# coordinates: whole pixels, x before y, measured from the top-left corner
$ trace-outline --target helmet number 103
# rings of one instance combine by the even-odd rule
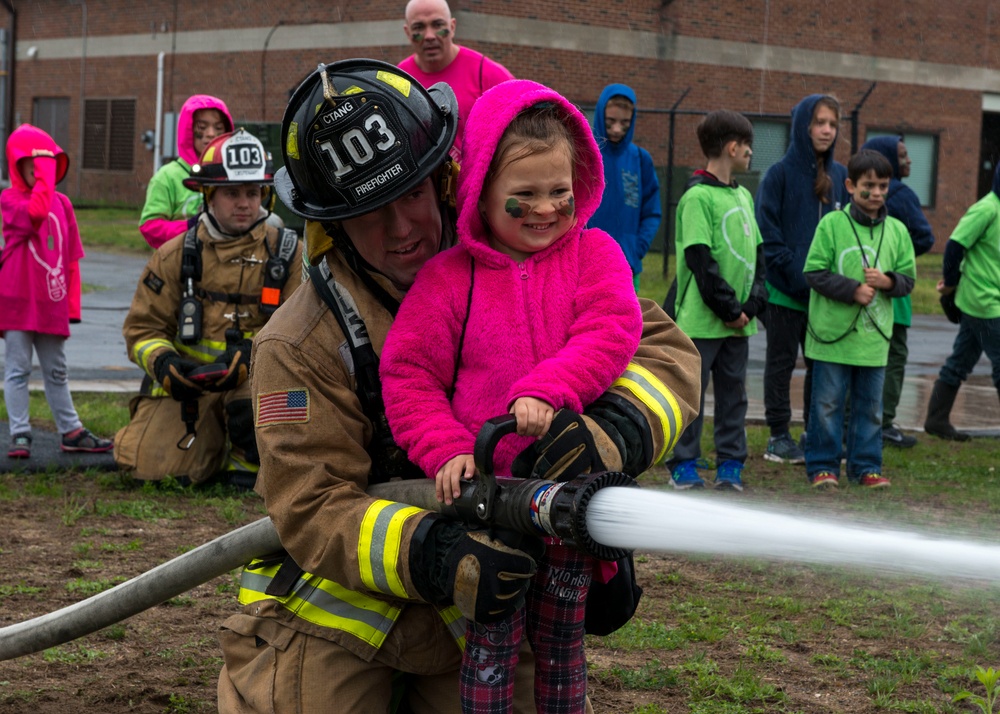
[[[380,152],[385,152],[395,146],[397,139],[380,114],[374,112],[364,120],[364,131],[359,127],[352,128],[340,135],[340,143],[350,160],[347,164],[331,141],[327,140],[320,143],[319,148],[328,154],[335,166],[334,175],[340,179],[350,173],[357,167],[362,167],[376,157],[376,149]],[[368,137],[373,134],[372,140]]]
[[[259,147],[251,144],[234,144],[225,147],[226,157],[226,165],[233,168],[248,169],[262,168],[264,165],[264,160]]]

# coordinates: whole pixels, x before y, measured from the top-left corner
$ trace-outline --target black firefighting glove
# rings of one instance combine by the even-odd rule
[[[229,391],[237,388],[247,380],[250,361],[252,341],[249,337],[229,344],[224,352],[216,358],[215,362],[226,365],[229,371],[226,376],[222,377],[206,386],[206,391],[217,392]]]
[[[188,374],[202,366],[198,363],[183,357],[176,352],[169,351],[156,358],[153,369],[155,379],[174,400],[181,402],[198,399],[203,393],[203,388],[188,378]]]
[[[416,537],[410,548],[411,577],[422,597],[429,602],[440,605],[454,604],[468,620],[486,624],[500,621],[524,607],[526,591],[536,570],[536,560],[529,554],[506,543],[512,535],[515,543],[523,538],[518,534],[496,532],[492,536],[487,530],[471,530],[454,522],[435,517],[424,537]],[[528,539],[538,545],[537,552],[541,553],[541,540]]]
[[[234,446],[243,450],[246,460],[255,465],[259,465],[260,461],[255,437],[253,403],[251,399],[236,399],[229,402],[224,406],[227,416],[226,426],[230,441]]]
[[[567,409],[561,409],[555,413],[552,423],[546,435],[531,444],[516,457],[512,465],[512,475],[518,478],[527,478],[568,481],[582,474],[622,470],[622,450],[610,433],[611,427],[603,420],[576,413]]]

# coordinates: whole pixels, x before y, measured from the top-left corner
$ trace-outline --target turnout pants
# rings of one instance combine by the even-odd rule
[[[275,714],[334,711],[381,714],[395,711],[394,694],[404,697],[398,711],[410,714],[460,714],[459,671],[462,653],[439,617],[429,606],[408,606],[371,662],[330,640],[301,632],[274,618],[237,614],[224,621],[220,637],[225,662],[218,683],[219,714]],[[532,653],[522,644],[515,709],[516,714],[534,714]]]
[[[225,406],[230,400],[250,398],[248,382],[235,390],[221,393],[205,393],[198,400],[198,417],[195,440],[187,451],[178,447],[178,443],[187,441],[185,424],[182,419],[182,404],[169,397],[137,396],[130,401],[130,420],[128,425],[119,430],[114,439],[114,459],[121,470],[140,480],[160,480],[168,476],[188,479],[193,483],[203,482],[224,469],[256,472],[258,466],[247,461],[242,451],[228,443]]]

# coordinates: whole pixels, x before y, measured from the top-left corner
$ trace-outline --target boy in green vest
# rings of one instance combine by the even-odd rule
[[[893,170],[887,159],[877,152],[862,149],[848,164],[847,190],[852,200],[845,209],[829,213],[820,222],[805,262],[804,275],[811,289],[805,353],[813,362],[812,395],[805,451],[807,478],[818,489],[838,486],[846,397],[850,393],[850,410],[847,438],[847,480],[866,487],[889,487],[890,481],[882,475],[882,398],[885,369],[893,326],[892,298],[910,294],[915,279],[915,261],[912,243],[905,225],[887,214],[885,203]]]
[[[696,171],[687,184],[677,210],[676,228],[678,261],[676,311],[676,323],[692,339],[701,356],[701,407],[697,419],[683,432],[667,464],[672,474],[671,485],[678,489],[702,488],[705,484],[698,473],[705,395],[710,376],[713,382],[715,404],[714,431],[717,460],[715,487],[742,491],[742,471],[747,455],[745,428],[747,398],[745,390],[749,337],[757,332],[755,317],[766,305],[762,245],[762,239],[755,220],[752,195],[732,178],[734,173],[747,172],[752,154],[753,126],[743,115],[725,109],[709,113],[697,127],[698,141],[708,161],[705,169]]]

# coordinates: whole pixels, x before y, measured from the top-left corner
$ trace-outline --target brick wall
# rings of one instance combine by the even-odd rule
[[[904,60],[1000,68],[1000,13],[986,0],[944,4],[927,0],[886,0],[875,6],[852,6],[851,12],[822,0],[770,0],[766,3],[639,0],[458,0],[451,10],[523,18],[523,22],[550,21],[677,36],[863,54]],[[463,40],[460,21],[456,38],[505,64],[516,75],[549,84],[577,103],[593,105],[605,83],[625,82],[636,90],[641,108],[666,110],[690,87],[682,109],[708,110],[720,107],[787,114],[801,97],[819,91],[838,96],[847,115],[870,85],[870,81],[587,53]],[[138,136],[155,125],[156,56],[87,58],[83,80],[87,97],[135,97],[137,102],[134,173],[79,171],[80,59],[19,61],[16,68],[15,110],[21,121],[30,121],[33,97],[70,97],[70,174],[62,189],[77,198],[141,203],[154,161]],[[863,107],[859,137],[864,142],[865,126],[934,133],[940,137],[935,207],[927,213],[941,245],[976,194],[982,100],[979,92],[881,82]],[[177,111],[189,94],[205,93],[223,96],[237,120],[280,122],[290,90],[321,61],[366,55],[395,63],[409,53],[404,44],[379,47],[319,50],[268,50],[262,79],[261,47],[239,53],[167,54],[164,111]],[[401,42],[403,0],[352,3],[321,0],[279,3],[221,0],[207,4],[153,0],[143,3],[121,0],[91,1],[87,6],[88,47],[99,47],[102,36],[205,30],[272,27],[280,21],[290,24],[399,20]],[[17,42],[81,36],[82,8],[61,0],[18,3]],[[660,166],[667,161],[668,121],[665,114],[646,113],[637,122],[636,141],[649,149]],[[698,117],[679,117],[675,163],[694,167],[702,162],[693,132]],[[837,157],[846,162],[849,155],[850,122],[844,122]]]

